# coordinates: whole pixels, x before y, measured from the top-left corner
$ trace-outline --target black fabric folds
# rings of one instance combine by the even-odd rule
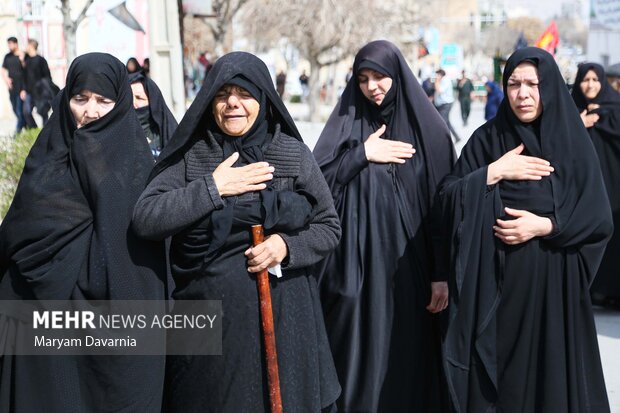
[[[344,231],[340,246],[324,263],[320,273],[321,296],[331,345],[343,391],[338,408],[345,411],[441,411],[443,404],[437,318],[430,315],[425,308],[430,299],[430,281],[445,279],[441,269],[435,267],[433,256],[438,234],[431,219],[432,202],[438,182],[450,172],[455,156],[448,129],[418,83],[401,53],[393,44],[386,41],[374,41],[363,47],[355,58],[352,77],[324,129],[314,150],[315,157],[331,189]],[[417,152],[404,165],[368,163],[362,143],[384,123],[388,126],[383,138],[411,143]],[[361,93],[357,76],[364,67],[392,77],[392,85],[379,108]]]
[[[620,278],[617,273],[620,266],[620,103],[620,94],[607,81],[603,67],[595,63],[583,63],[579,68],[573,88],[572,95],[579,112],[586,110],[589,104],[596,104],[600,106],[588,112],[599,114],[599,120],[591,127],[587,129],[599,158],[602,172],[611,205],[615,229],[612,237],[607,246],[604,257],[596,277],[591,287],[591,293],[619,300],[620,296]],[[592,100],[588,100],[580,89],[581,82],[589,70],[594,70],[601,84],[601,90]]]
[[[444,352],[446,373],[454,411],[609,412],[588,288],[594,277],[613,227],[606,193],[596,155],[552,56],[539,48],[523,48],[509,58],[504,71],[504,90],[511,74],[522,61],[533,62],[538,68],[540,98],[544,109],[541,116],[531,124],[521,123],[511,110],[507,98],[502,101],[497,117],[478,129],[464,148],[453,172],[442,182],[440,193],[447,253],[445,260],[450,263],[450,312]],[[487,166],[522,143],[526,146],[524,154],[549,160],[555,172],[539,181],[503,181],[487,187]],[[495,237],[492,228],[497,218],[506,219],[504,206],[528,211],[551,219],[555,228],[550,235],[513,246],[508,246]]]
[[[68,72],[66,86],[55,101],[54,112],[29,153],[12,205],[0,228],[0,247],[3,279],[0,284],[0,299],[30,299],[65,300],[69,299],[126,300],[163,299],[165,271],[163,243],[139,240],[130,229],[133,208],[146,183],[152,164],[152,158],[132,105],[132,96],[124,65],[110,54],[90,53],[75,59]],[[153,411],[158,409],[162,391],[163,358],[101,357],[5,357],[1,359],[0,410],[26,412]],[[114,100],[116,105],[107,115],[78,129],[69,107],[71,95],[86,88]],[[54,372],[54,379],[50,380],[42,371]]]
[[[150,78],[145,76],[143,72],[139,71],[128,75],[129,83],[141,82],[149,99],[149,107],[150,117],[157,126],[158,133],[161,137],[163,147],[165,147],[172,137],[178,124],[172,113],[166,104],[160,89],[154,81]]]

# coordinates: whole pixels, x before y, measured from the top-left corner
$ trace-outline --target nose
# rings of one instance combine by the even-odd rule
[[[524,99],[528,97],[529,95],[529,86],[523,83],[522,83],[519,88],[518,95],[519,98]]]
[[[369,79],[368,82],[368,88],[370,91],[374,91],[377,87],[377,82],[375,80]]]
[[[89,99],[86,105],[85,106],[85,113],[86,117],[91,118],[95,118],[95,119],[99,117],[98,112],[98,105],[96,100],[94,99]]]
[[[231,93],[228,97],[226,102],[228,107],[234,108],[238,106],[239,104],[239,100],[237,96],[233,93]]]

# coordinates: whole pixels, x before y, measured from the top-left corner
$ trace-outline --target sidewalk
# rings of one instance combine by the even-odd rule
[[[5,137],[10,135],[14,133],[16,124],[16,119],[12,117],[10,118],[4,118],[0,119],[0,137]]]

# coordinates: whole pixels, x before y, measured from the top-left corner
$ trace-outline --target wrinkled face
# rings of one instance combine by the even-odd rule
[[[220,129],[226,134],[230,136],[241,136],[250,130],[258,115],[260,107],[259,102],[245,89],[235,85],[224,85],[216,94],[212,103],[212,111],[216,122]]]
[[[377,105],[381,105],[387,93],[391,87],[393,82],[393,79],[379,72],[369,69],[362,69],[358,75],[358,82],[361,90],[365,97]]]
[[[131,83],[131,87],[133,95],[133,105],[135,109],[144,107],[149,106],[149,99],[143,86],[142,82]]]
[[[538,72],[536,66],[528,62],[525,62],[518,65],[511,74],[507,82],[507,89],[506,93],[509,101],[510,106],[513,112],[521,122],[529,123],[537,119],[543,111],[542,103],[540,97]]]
[[[72,113],[78,129],[108,114],[115,107],[115,101],[93,92],[89,90],[83,90],[70,98],[70,109]]]
[[[585,96],[589,100],[593,99],[597,96],[601,89],[601,85],[600,80],[594,70],[589,70],[579,85],[581,90]]]

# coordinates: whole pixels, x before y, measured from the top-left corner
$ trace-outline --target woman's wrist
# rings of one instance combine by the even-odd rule
[[[501,173],[496,169],[498,169],[497,164],[494,162],[490,164],[489,165],[487,169],[487,185],[493,185],[499,182],[502,178]]]
[[[553,223],[550,218],[544,217],[540,217],[541,221],[539,232],[536,236],[543,237],[550,235],[553,231]]]

